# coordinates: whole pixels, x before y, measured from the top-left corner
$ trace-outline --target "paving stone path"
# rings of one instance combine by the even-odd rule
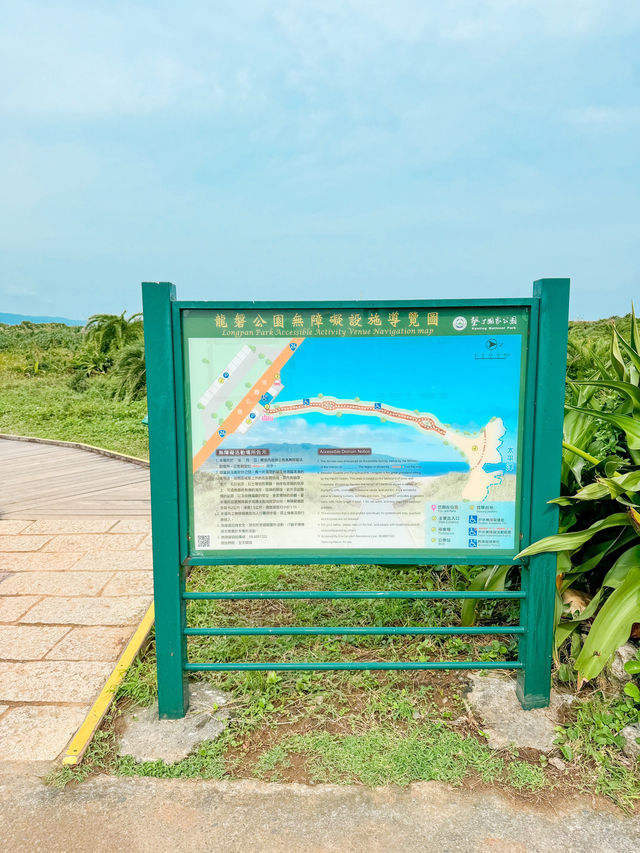
[[[133,463],[70,447],[0,440],[0,701],[0,762],[52,762],[60,755],[84,719],[152,600],[152,568],[150,535],[148,470]]]

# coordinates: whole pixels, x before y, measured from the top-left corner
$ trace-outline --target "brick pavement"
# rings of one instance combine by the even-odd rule
[[[83,720],[152,600],[152,566],[148,518],[75,517],[0,519],[0,762],[51,762],[61,754]]]

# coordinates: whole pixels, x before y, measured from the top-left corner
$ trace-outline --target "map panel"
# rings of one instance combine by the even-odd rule
[[[328,554],[365,550],[426,553],[476,552],[514,553],[518,542],[519,462],[528,310],[393,309],[371,310],[353,308],[305,311],[245,310],[183,311],[191,483],[190,504],[194,553],[254,551],[316,551]]]

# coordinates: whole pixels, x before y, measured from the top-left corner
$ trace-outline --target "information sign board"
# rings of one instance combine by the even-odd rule
[[[291,553],[333,559],[352,551],[382,559],[385,551],[425,560],[434,555],[491,553],[495,559],[515,554],[519,542],[523,435],[530,307],[522,306],[458,308],[412,305],[363,308],[356,304],[349,307],[199,309],[183,311],[182,322],[186,426],[188,435],[190,538],[192,554]]]
[[[170,283],[143,283],[143,294],[149,426],[159,712],[162,717],[181,717],[189,706],[186,673],[199,670],[466,669],[508,668],[518,672],[517,694],[525,708],[544,707],[549,700],[556,584],[556,558],[543,553],[524,560],[517,555],[530,543],[557,532],[558,507],[550,502],[559,490],[566,354],[569,284],[565,278],[535,281],[531,298],[408,302],[246,303],[178,301]],[[187,603],[196,600],[354,599],[507,599],[520,602],[520,622],[506,626],[252,626],[189,625]],[[518,639],[517,659],[506,661],[289,661],[190,661],[188,638],[211,635],[398,634],[511,634]],[[518,564],[507,589],[336,590],[323,588],[320,568],[318,589],[188,589],[185,581],[190,566],[250,563]]]

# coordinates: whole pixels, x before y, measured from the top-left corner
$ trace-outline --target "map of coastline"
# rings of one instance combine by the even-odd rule
[[[318,393],[315,371],[318,359],[307,357],[304,369],[294,370],[312,342],[321,354],[328,341],[304,338],[198,341],[189,357],[192,388],[196,389],[192,412],[195,529],[215,532],[221,512],[220,495],[233,506],[232,490],[247,495],[249,487],[236,485],[249,477],[257,509],[244,511],[246,524],[255,531],[259,529],[262,501],[287,493],[294,471],[300,482],[294,498],[304,507],[304,522],[292,522],[286,538],[289,547],[331,544],[337,530],[355,547],[367,540],[386,540],[395,547],[420,547],[446,540],[446,516],[429,518],[443,500],[469,505],[472,519],[476,505],[487,504],[487,512],[511,514],[515,498],[515,459],[513,433],[497,409],[480,425],[453,425],[424,405],[425,393],[406,382],[403,389],[388,380],[383,359],[376,366],[381,376],[379,397],[366,396],[368,384],[358,365],[328,361],[323,383],[327,393]],[[468,526],[468,543],[475,543],[474,526]],[[499,533],[503,539],[510,534],[507,524]],[[295,500],[286,498],[283,512]],[[461,529],[464,523],[456,516],[455,524]],[[328,441],[318,441],[317,436],[326,434]],[[429,340],[429,346],[447,339]],[[352,394],[343,395],[346,384]],[[438,517],[437,526],[428,527]]]

